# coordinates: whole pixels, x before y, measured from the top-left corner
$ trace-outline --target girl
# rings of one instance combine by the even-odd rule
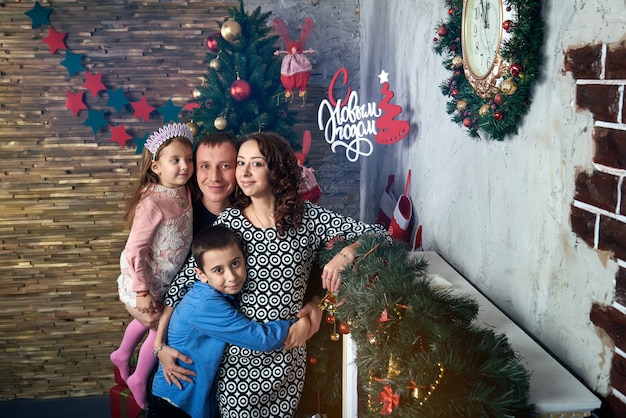
[[[163,296],[172,279],[185,261],[191,245],[193,221],[190,191],[187,184],[194,171],[192,152],[193,135],[189,127],[183,124],[168,124],[152,134],[146,142],[141,162],[139,180],[127,205],[124,220],[132,227],[125,247],[120,257],[121,273],[118,279],[119,300],[142,313],[158,311],[162,308]],[[134,318],[126,328],[120,347],[109,356],[133,394],[138,405],[145,410],[148,405],[148,378],[157,361],[152,352],[155,330],[146,328]],[[146,333],[147,337],[139,352],[136,370],[130,375],[130,358]]]
[[[377,225],[368,225],[330,211],[304,200],[299,192],[301,172],[297,159],[288,142],[279,135],[271,133],[255,133],[242,138],[237,157],[236,178],[239,188],[235,191],[234,207],[225,209],[215,221],[236,230],[245,247],[248,278],[242,289],[240,311],[250,319],[264,321],[292,318],[302,308],[311,267],[320,249],[337,236],[350,240],[366,233],[385,233],[383,228]],[[306,358],[306,350],[303,343],[290,350],[283,349],[268,353],[230,345],[224,354],[218,373],[218,397],[221,417],[290,417],[294,416],[304,385]],[[340,286],[339,273],[355,260],[357,242],[344,248],[323,267],[322,286],[332,292],[336,292]],[[305,335],[294,340],[306,341]],[[293,336],[291,329],[287,341]]]

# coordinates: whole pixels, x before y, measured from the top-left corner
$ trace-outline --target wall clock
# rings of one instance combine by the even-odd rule
[[[478,137],[495,140],[503,140],[507,135],[516,134],[519,121],[528,111],[531,101],[532,86],[536,80],[540,67],[543,30],[539,0],[447,0],[448,10],[448,19],[438,24],[434,47],[435,52],[444,57],[443,65],[452,72],[451,77],[441,84],[442,93],[449,98],[446,109],[453,121],[463,126],[471,137]]]

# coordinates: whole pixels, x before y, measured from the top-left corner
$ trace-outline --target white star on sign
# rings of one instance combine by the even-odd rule
[[[380,74],[378,75],[381,84],[384,83],[388,82],[388,76],[389,74],[383,70],[382,70]]]

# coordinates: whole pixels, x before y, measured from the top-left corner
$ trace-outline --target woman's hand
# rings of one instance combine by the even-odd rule
[[[307,337],[309,333],[310,323],[309,318],[305,316],[298,319],[299,320],[290,327],[283,347],[287,350],[302,346],[306,343]]]
[[[353,264],[356,258],[356,247],[359,243],[355,243],[345,247],[330,260],[323,268],[321,277],[322,279],[322,287],[333,293],[337,293],[341,285],[341,279],[340,272],[348,266]]]
[[[167,345],[163,345],[162,348],[154,347],[155,350],[158,350],[157,355],[163,369],[164,375],[166,380],[169,385],[173,383],[180,389],[182,390],[182,385],[179,380],[183,380],[193,384],[192,376],[193,378],[197,375],[195,371],[187,369],[177,364],[177,360],[187,364],[192,364],[193,360],[189,357],[180,353],[179,351]]]

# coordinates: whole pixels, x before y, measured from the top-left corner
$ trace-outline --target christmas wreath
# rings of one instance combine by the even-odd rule
[[[444,57],[443,64],[453,75],[440,85],[443,96],[450,97],[446,109],[452,120],[466,128],[470,137],[478,138],[481,131],[488,134],[489,139],[501,141],[508,135],[517,133],[517,126],[521,118],[528,112],[531,102],[532,87],[538,76],[541,59],[541,47],[543,40],[543,27],[540,14],[540,2],[536,0],[503,0],[503,5],[507,11],[514,11],[514,19],[505,20],[502,25],[507,37],[502,42],[500,53],[505,62],[506,70],[501,73],[497,83],[498,91],[484,98],[479,96],[466,78],[463,68],[463,56],[461,41],[463,6],[464,0],[446,0],[448,11],[448,19],[439,23],[436,28],[437,35],[434,39],[434,52]]]

